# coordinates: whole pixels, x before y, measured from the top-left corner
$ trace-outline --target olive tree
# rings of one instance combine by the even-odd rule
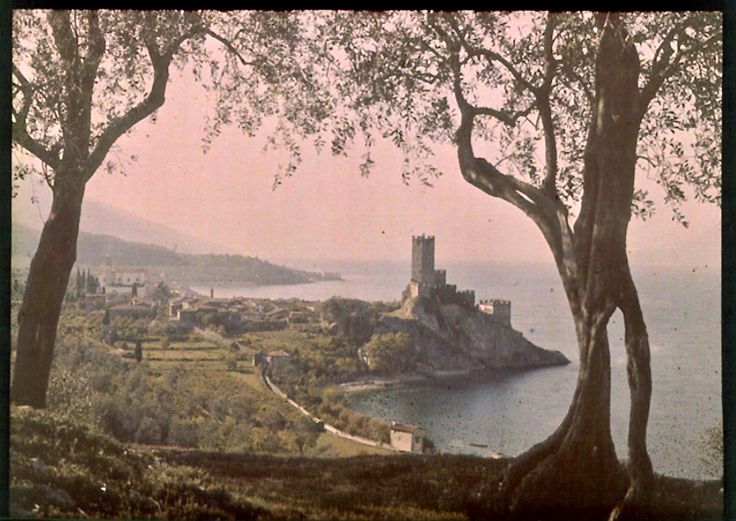
[[[332,146],[340,153],[352,143],[364,151],[363,173],[373,164],[371,153],[377,139],[389,140],[405,154],[401,174],[430,183],[439,170],[432,164],[433,146],[450,142],[456,149],[460,175],[472,186],[521,210],[539,229],[551,251],[569,303],[579,345],[579,375],[570,408],[556,432],[513,460],[499,488],[512,511],[522,515],[574,508],[596,515],[645,515],[654,476],[645,441],[652,388],[647,328],[627,256],[627,229],[632,215],[649,216],[655,204],[636,179],[645,173],[664,189],[664,203],[673,210],[674,218],[687,225],[679,204],[690,195],[701,201],[720,204],[721,15],[717,13],[597,13],[391,12],[387,13],[321,13],[315,16],[330,72],[329,86],[342,101],[342,115],[334,125],[340,130]],[[627,474],[617,459],[610,431],[610,354],[607,326],[616,309],[623,313],[630,399]]]
[[[302,29],[296,16],[288,13],[251,12],[147,11],[52,11],[20,10],[13,11],[12,130],[15,179],[34,174],[42,175],[53,194],[52,205],[31,265],[18,320],[17,348],[13,374],[11,399],[17,404],[44,407],[60,310],[74,260],[85,185],[99,170],[113,171],[126,161],[110,153],[117,141],[164,104],[168,85],[174,80],[171,69],[186,70],[216,98],[217,109],[210,121],[205,144],[218,134],[222,125],[233,123],[252,136],[265,117],[275,117],[279,123],[272,137],[273,144],[283,142],[291,156],[286,172],[292,171],[299,152],[295,138],[308,136],[321,116],[317,97],[310,95],[310,81],[300,56]]]

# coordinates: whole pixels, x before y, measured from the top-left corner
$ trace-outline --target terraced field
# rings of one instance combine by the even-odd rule
[[[320,339],[299,331],[290,331],[252,333],[236,339],[224,339],[219,343],[193,336],[185,341],[172,341],[166,346],[163,337],[149,337],[142,343],[143,359],[154,372],[164,373],[184,364],[188,368],[195,367],[203,371],[216,373],[245,383],[273,408],[286,418],[294,420],[300,418],[300,414],[283,400],[274,395],[264,384],[257,370],[253,367],[251,354],[255,349],[266,352],[278,349],[288,349],[288,343],[309,340],[319,343]],[[375,454],[385,455],[396,454],[392,451],[364,445],[324,432],[319,435],[313,453],[322,457],[344,457]],[[133,355],[136,346],[131,342],[127,342],[122,348],[129,356]],[[232,352],[229,346],[233,341],[245,346],[240,352]]]

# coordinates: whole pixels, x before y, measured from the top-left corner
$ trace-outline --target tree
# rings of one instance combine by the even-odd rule
[[[141,362],[143,358],[143,353],[142,344],[141,340],[136,340],[135,345],[134,352],[135,358],[137,362]]]
[[[699,201],[720,203],[720,146],[721,18],[719,13],[473,13],[402,12],[353,14],[323,13],[316,15],[316,33],[327,42],[323,59],[331,65],[325,85],[343,105],[332,150],[341,153],[360,138],[364,153],[361,172],[366,175],[373,163],[371,151],[377,139],[388,139],[405,154],[401,175],[428,184],[439,171],[432,164],[432,146],[450,142],[457,150],[459,169],[465,181],[488,195],[515,205],[537,225],[553,254],[575,324],[580,356],[579,378],[568,413],[554,434],[514,460],[502,481],[502,495],[517,515],[573,509],[598,517],[613,509],[613,517],[645,516],[654,476],[645,441],[652,389],[647,329],[626,252],[627,227],[633,214],[646,218],[654,211],[654,203],[636,183],[636,174],[644,169],[664,190],[664,200],[681,223],[688,224],[679,206],[690,190]],[[630,399],[627,477],[617,460],[610,432],[610,355],[606,324],[617,309],[623,313]]]
[[[413,341],[408,334],[402,332],[373,335],[370,341],[365,344],[362,348],[369,361],[368,364],[371,370],[379,372],[403,372],[411,369],[416,358]]]
[[[236,123],[244,132],[253,135],[264,116],[278,115],[278,125],[271,142],[278,144],[283,136],[306,136],[315,129],[308,126],[319,120],[318,99],[309,95],[311,84],[300,62],[300,28],[295,17],[286,13],[248,12],[217,13],[190,11],[46,11],[16,10],[13,14],[12,135],[15,180],[36,173],[43,177],[53,193],[52,206],[31,264],[18,321],[17,345],[11,397],[16,404],[44,407],[61,304],[75,259],[80,217],[86,182],[102,167],[112,173],[130,159],[109,154],[118,139],[143,120],[150,117],[164,104],[172,66],[181,71],[189,65],[195,78],[216,95],[217,112],[210,125],[206,143],[218,134],[223,124]],[[285,172],[293,170],[299,151],[293,139],[284,145],[291,155]],[[310,114],[309,125],[303,124],[303,113]]]

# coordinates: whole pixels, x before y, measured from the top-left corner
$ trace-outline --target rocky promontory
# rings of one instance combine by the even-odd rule
[[[541,348],[530,341],[508,323],[473,307],[443,302],[439,296],[422,296],[412,297],[406,292],[399,309],[376,309],[376,305],[353,299],[331,298],[321,306],[322,327],[333,334],[352,339],[354,343],[360,345],[372,337],[394,333],[404,333],[411,338],[414,349],[411,364],[413,371],[433,375],[491,369],[519,369],[563,365],[571,363],[561,352]]]
[[[377,329],[385,331],[402,331],[411,336],[417,351],[417,365],[435,371],[516,368],[526,368],[562,365],[571,363],[562,353],[541,348],[530,341],[509,325],[475,308],[470,308],[453,303],[444,303],[438,297],[413,297],[406,295],[403,301],[401,309],[381,317]]]

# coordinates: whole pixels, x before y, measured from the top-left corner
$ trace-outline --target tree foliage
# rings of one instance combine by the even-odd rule
[[[141,121],[150,116],[164,103],[167,85],[171,79],[170,65],[179,72],[190,71],[205,90],[211,92],[215,100],[216,112],[207,122],[206,144],[219,134],[224,125],[233,124],[252,136],[266,117],[276,117],[277,125],[270,142],[275,145],[289,139],[290,162],[283,171],[292,172],[299,153],[296,142],[314,132],[325,114],[318,104],[319,98],[310,95],[313,88],[304,56],[309,47],[299,18],[293,14],[260,11],[220,12],[198,11],[63,11],[17,10],[13,14],[13,145],[16,152],[25,151],[40,161],[40,168],[22,160],[14,163],[15,178],[21,179],[32,172],[40,173],[53,188],[55,171],[74,149],[83,156],[79,166],[88,180],[100,167],[110,173],[120,170],[138,158],[115,150],[108,156],[116,141]],[[87,142],[78,142],[80,132],[90,134]],[[77,128],[89,117],[89,129]]]
[[[325,43],[323,57],[329,64],[321,87],[334,99],[332,152],[346,154],[351,144],[364,155],[360,173],[367,174],[373,164],[372,151],[377,139],[388,140],[405,154],[400,173],[405,179],[416,178],[429,185],[440,172],[433,162],[435,144],[454,143],[459,117],[454,83],[476,115],[472,143],[494,167],[505,174],[539,187],[552,183],[561,199],[572,212],[580,205],[585,144],[594,103],[596,50],[600,39],[595,14],[582,12],[549,15],[542,12],[390,12],[352,13],[315,13],[313,30]],[[624,14],[629,39],[636,47],[641,63],[640,85],[643,120],[638,141],[638,169],[663,189],[664,200],[678,220],[686,224],[679,205],[688,198],[720,204],[722,24],[720,12],[656,13]],[[645,219],[655,210],[652,198],[643,188],[636,190],[632,211]]]
[[[412,369],[416,358],[415,348],[412,339],[408,334],[401,332],[393,333],[377,334],[372,336],[371,340],[362,347],[363,352],[369,361],[369,368],[373,371],[385,373],[401,373]]]

